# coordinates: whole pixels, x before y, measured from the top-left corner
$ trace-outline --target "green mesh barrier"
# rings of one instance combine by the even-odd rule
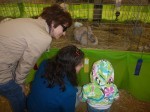
[[[43,4],[25,3],[7,3],[3,4],[0,4],[0,16],[5,17],[15,17],[13,18],[22,17],[31,17],[39,15],[42,11],[44,7],[49,6],[51,5],[49,4]],[[148,5],[142,6],[123,5],[122,5],[121,8],[120,12],[120,16],[118,17],[118,21],[116,22],[124,22],[132,20],[138,20],[146,23],[150,23],[150,8]],[[69,10],[69,11],[74,19],[86,19],[90,21],[94,20],[93,19],[93,16],[94,4],[82,4],[74,5],[70,4],[68,8]],[[102,21],[110,21],[115,22],[115,5],[104,4],[102,10]]]
[[[5,17],[19,17],[20,15],[20,11],[18,5],[19,4],[13,3],[12,4],[10,3],[8,4],[0,4],[0,16]]]
[[[84,72],[84,67],[77,76],[78,77],[79,85],[81,86],[85,84],[90,82],[89,76],[92,66],[94,62],[100,59],[105,59],[109,60],[112,64],[114,68],[115,74],[115,83],[119,89],[124,89],[128,91],[138,99],[146,101],[150,101],[150,91],[149,87],[150,75],[150,54],[146,53],[143,54],[143,62],[139,76],[134,75],[134,73],[137,61],[141,56],[141,53],[134,52],[120,51],[104,50],[86,49],[81,49],[84,51],[85,55],[85,57],[89,58],[89,72],[87,73]],[[51,49],[50,52],[45,52],[37,62],[38,66],[40,64],[42,60],[49,58],[53,56],[57,53],[58,49]],[[30,83],[34,78],[34,73],[37,71],[32,70],[31,71],[27,77],[26,82],[26,83]]]
[[[78,5],[70,5],[69,7],[69,11],[74,19],[88,19],[89,21],[93,20],[93,11],[94,5],[92,4],[80,4]]]
[[[34,4],[28,3],[24,3],[24,13],[23,17],[31,17],[36,16],[40,14],[42,13],[40,12],[42,12],[44,7],[50,6],[50,4]]]

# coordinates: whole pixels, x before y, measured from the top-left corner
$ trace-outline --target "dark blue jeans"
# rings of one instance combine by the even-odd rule
[[[1,95],[7,98],[9,101],[12,107],[13,111],[14,112],[24,112],[25,108],[25,96],[23,92],[22,93],[22,89],[18,84],[14,83],[16,82],[12,80],[7,83],[5,84],[0,84],[0,95]]]
[[[110,112],[110,108],[104,110],[96,109],[92,107],[89,105],[88,106],[88,112]]]

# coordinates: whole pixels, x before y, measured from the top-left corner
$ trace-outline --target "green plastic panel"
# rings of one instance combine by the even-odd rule
[[[150,79],[150,54],[146,53],[143,53],[142,59],[143,59],[143,61],[140,73],[138,76],[134,74],[135,69],[137,61],[141,56],[142,54],[137,52],[118,51],[106,50],[85,49],[81,49],[84,51],[86,59],[87,58],[89,58],[89,73],[84,73],[84,68],[82,69],[78,75],[78,77],[79,85],[81,86],[85,84],[90,82],[89,77],[90,72],[93,64],[94,62],[101,59],[105,59],[109,60],[112,64],[114,68],[115,72],[115,83],[119,89],[124,89],[128,91],[137,98],[141,100],[148,101],[150,101],[150,91],[149,87]],[[52,49],[48,52],[45,52],[38,61],[37,63],[38,65],[40,64],[42,60],[49,58],[53,56],[57,53],[58,49]],[[31,70],[26,80],[27,83],[30,83],[34,78],[34,73],[37,71]]]

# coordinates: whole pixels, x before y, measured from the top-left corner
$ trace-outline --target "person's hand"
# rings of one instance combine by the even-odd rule
[[[22,91],[25,95],[25,85],[24,84],[20,84],[21,89],[22,87]]]

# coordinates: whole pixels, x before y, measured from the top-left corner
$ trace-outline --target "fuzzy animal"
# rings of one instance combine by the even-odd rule
[[[75,27],[74,32],[74,39],[80,43],[80,44],[85,45],[97,45],[98,44],[98,40],[96,36],[94,35],[90,26],[85,27],[87,26],[81,26],[79,27]]]

